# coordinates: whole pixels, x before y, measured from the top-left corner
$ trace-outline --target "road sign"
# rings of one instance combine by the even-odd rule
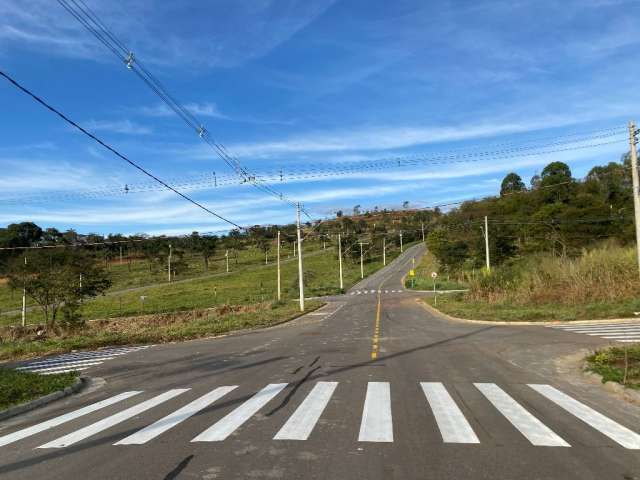
[[[436,272],[432,272],[431,275],[431,276],[434,280],[438,275]]]
[[[411,277],[415,276],[415,271],[414,269],[410,269],[409,274]]]

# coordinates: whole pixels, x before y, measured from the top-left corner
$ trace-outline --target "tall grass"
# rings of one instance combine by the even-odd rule
[[[610,243],[591,250],[585,250],[576,258],[564,258],[541,254],[525,259],[521,259],[495,269],[491,274],[469,279],[470,290],[467,299],[494,303],[532,304],[536,305],[554,303],[573,305],[588,302],[603,302],[636,298],[640,287],[634,248],[622,247]]]

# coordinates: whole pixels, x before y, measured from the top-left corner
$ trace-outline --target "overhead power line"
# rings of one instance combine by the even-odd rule
[[[11,77],[2,71],[0,71],[0,75],[24,93],[49,110],[57,115],[67,123],[75,128],[132,166],[155,181],[206,212],[229,224],[238,228],[243,228],[234,222],[213,211],[179,191],[122,154],[82,127],[39,97],[23,86]]]
[[[187,108],[178,101],[164,86],[140,61],[108,27],[100,19],[96,13],[88,7],[83,0],[58,0],[59,4],[64,8],[75,18],[110,51],[132,71],[175,113],[182,119],[184,123],[196,133],[243,181],[252,185],[261,191],[275,197],[293,207],[297,207],[297,204],[257,177],[241,164],[237,157],[231,155],[224,145],[212,138],[202,122]],[[305,214],[310,217],[306,210],[302,209]]]
[[[372,171],[413,166],[418,163],[429,164],[441,164],[479,161],[479,158],[444,159],[445,154],[433,154],[420,157],[410,156],[380,159],[367,162],[351,162],[315,169],[311,169],[298,165],[289,166],[286,170],[268,171],[256,173],[255,177],[261,181],[284,182],[294,180],[315,179],[323,177],[356,175]],[[50,191],[29,196],[5,197],[1,201],[20,204],[80,198],[98,198],[156,191],[163,187],[153,183],[128,184],[117,187],[107,187],[77,191]],[[577,150],[626,141],[622,139],[601,143],[584,143],[603,136],[621,135],[614,132],[619,129],[612,128],[595,132],[590,132],[588,137],[583,136],[574,140],[560,142],[556,141],[551,145],[565,145],[560,149],[545,149],[550,144],[535,146],[544,150],[521,153],[509,153],[505,151],[491,152],[473,152],[487,160],[493,160],[497,158],[511,158],[515,156],[529,156],[550,154],[560,151]],[[229,185],[247,183],[243,180],[231,175],[218,175],[214,172],[208,172],[200,175],[171,179],[173,185],[184,190],[210,189]],[[534,148],[531,144],[526,148]],[[491,157],[492,152],[497,156]],[[571,144],[577,141],[577,145]],[[566,137],[577,135],[566,135]]]

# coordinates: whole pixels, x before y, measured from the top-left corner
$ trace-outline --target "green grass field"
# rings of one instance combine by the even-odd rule
[[[140,287],[134,284],[136,290],[113,293],[125,285],[125,280],[114,280],[114,285],[106,295],[87,301],[81,309],[83,317],[88,320],[136,315],[148,313],[158,313],[180,311],[210,307],[222,304],[241,304],[248,305],[276,299],[276,263],[263,264],[262,252],[253,251],[253,260],[249,251],[237,266],[232,262],[232,272],[210,271],[204,276],[202,272],[188,280]],[[339,293],[338,264],[336,251],[332,246],[325,249],[320,245],[311,245],[304,251],[305,297],[311,297]],[[286,251],[282,256],[281,274],[282,282],[282,297],[284,301],[294,301],[298,296],[297,260],[291,256],[288,260]],[[359,263],[343,261],[344,286],[348,288],[360,279]],[[0,324],[7,325],[20,323],[20,312],[0,316]],[[365,264],[365,275],[371,274],[383,265],[380,257]],[[39,308],[28,312],[29,324],[42,322],[43,317]],[[129,282],[150,282],[155,280],[138,272]],[[388,249],[387,256],[388,262],[400,253],[397,249]],[[260,255],[262,261],[257,261],[256,254]],[[118,275],[125,275],[120,269]],[[117,266],[126,269],[126,265]],[[116,269],[112,266],[112,275]]]
[[[75,381],[77,374],[73,372],[46,376],[37,374],[10,369],[0,368],[0,411],[12,406],[21,404],[31,400],[63,389],[72,385]]]
[[[439,273],[435,280],[435,290],[455,290],[468,288],[466,283],[450,280],[446,274],[441,272],[438,262],[432,254],[427,252],[421,259],[414,268],[415,274],[414,278],[407,276],[405,279],[405,287],[410,289],[421,290],[434,290],[434,281],[431,275],[434,272]]]
[[[614,300],[607,302],[595,302],[580,304],[566,304],[554,303],[530,305],[519,305],[507,303],[490,303],[465,299],[461,294],[444,294],[438,296],[436,308],[444,313],[460,318],[477,320],[500,321],[567,321],[596,319],[629,318],[635,317],[633,311],[640,311],[640,299],[624,300]],[[434,299],[425,297],[424,301],[434,306]]]
[[[603,382],[612,381],[623,384],[628,387],[633,389],[640,390],[640,344],[627,346],[625,351],[625,347],[612,347],[600,350],[587,357],[587,370],[600,374]],[[626,379],[625,376],[625,368],[626,370]]]

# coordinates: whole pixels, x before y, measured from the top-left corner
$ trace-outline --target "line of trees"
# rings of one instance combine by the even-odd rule
[[[592,168],[583,180],[574,179],[569,166],[561,162],[550,162],[540,174],[533,177],[528,189],[517,173],[513,172],[504,177],[499,196],[463,203],[460,207],[440,216],[427,236],[427,246],[443,265],[451,271],[483,267],[485,259],[483,225],[485,215],[489,220],[490,251],[492,264],[499,264],[508,259],[534,252],[548,252],[560,256],[572,256],[604,239],[612,238],[623,245],[634,240],[632,188],[630,159],[627,153],[620,161]]]

